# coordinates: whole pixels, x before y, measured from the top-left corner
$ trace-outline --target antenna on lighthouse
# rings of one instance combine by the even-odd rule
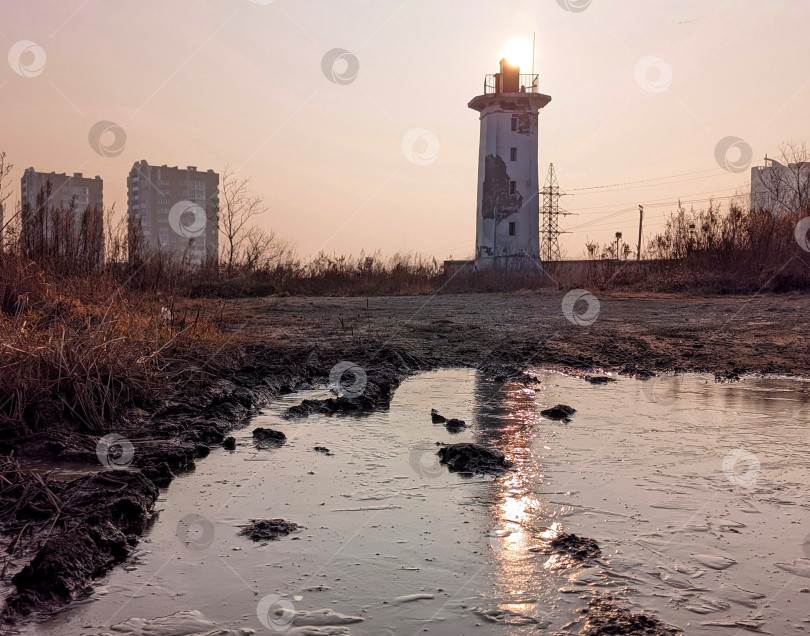
[[[531,71],[532,77],[535,73],[535,48],[536,32],[533,32],[532,49],[532,66]]]

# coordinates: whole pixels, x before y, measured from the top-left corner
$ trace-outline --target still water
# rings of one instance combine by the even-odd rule
[[[505,635],[552,633],[565,627],[594,595],[611,594],[633,610],[649,612],[691,634],[800,633],[810,628],[810,512],[808,485],[810,383],[805,380],[751,377],[732,384],[716,384],[709,375],[663,376],[645,382],[624,377],[600,387],[570,376],[538,370],[543,383],[534,387],[490,382],[476,371],[452,369],[420,374],[403,382],[388,411],[361,417],[281,418],[284,408],[324,392],[305,392],[276,401],[237,436],[236,451],[217,450],[161,493],[158,517],[131,560],[100,580],[93,595],[45,623],[25,627],[24,634],[175,636],[201,634]],[[471,441],[500,448],[517,468],[499,478],[454,475],[436,463],[436,442]],[[583,567],[536,548],[559,532],[572,532],[598,541],[603,556]],[[303,525],[302,531],[263,545],[237,535],[242,524],[256,518],[282,518]],[[250,434],[256,425],[283,430],[289,441],[278,449],[257,450]],[[467,421],[467,430],[455,435],[430,421],[430,409]],[[539,411],[560,402],[578,409],[569,424],[546,420]],[[327,446],[331,456],[312,450]]]

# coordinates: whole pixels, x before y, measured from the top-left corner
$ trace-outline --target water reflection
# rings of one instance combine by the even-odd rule
[[[538,579],[542,572],[538,567],[538,554],[560,530],[560,523],[552,520],[558,512],[547,505],[541,495],[545,479],[541,458],[537,456],[537,448],[543,444],[535,442],[543,421],[539,413],[541,407],[536,394],[543,390],[539,384],[536,389],[513,383],[498,383],[489,380],[480,372],[475,379],[475,399],[476,403],[474,427],[476,443],[497,448],[516,466],[514,470],[494,481],[492,486],[490,545],[493,559],[496,593],[509,599],[504,606],[520,613],[530,608],[524,606],[525,595],[536,593],[541,585]]]

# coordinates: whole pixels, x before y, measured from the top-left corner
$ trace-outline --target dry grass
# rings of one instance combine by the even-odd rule
[[[206,379],[230,355],[228,346],[217,355],[225,339],[213,325],[214,316],[186,300],[183,307],[120,289],[110,275],[98,274],[88,277],[57,277],[44,273],[36,264],[18,256],[0,255],[0,345],[3,351],[0,366],[0,437],[16,437],[50,426],[67,424],[87,432],[100,432],[129,406],[147,406],[170,396],[188,383]]]

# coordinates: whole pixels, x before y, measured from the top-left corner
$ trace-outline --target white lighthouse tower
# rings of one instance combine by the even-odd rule
[[[551,101],[551,97],[538,92],[538,75],[521,75],[519,67],[501,59],[499,73],[485,76],[484,93],[473,98],[467,106],[480,113],[480,134],[477,203],[476,244],[476,267],[521,267],[539,259],[538,111]]]

